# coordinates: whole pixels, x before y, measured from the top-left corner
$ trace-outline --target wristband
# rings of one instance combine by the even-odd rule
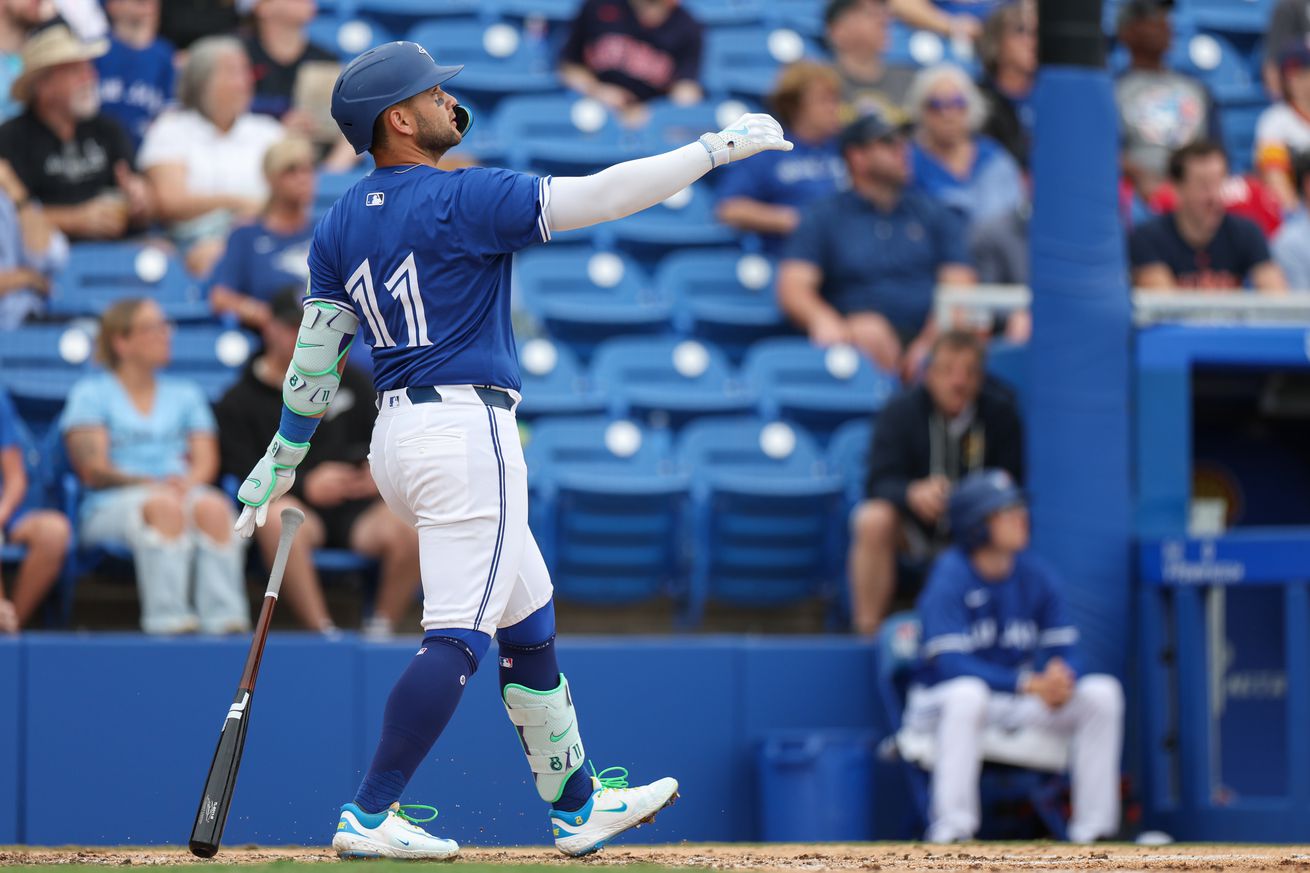
[[[286,442],[298,444],[305,444],[309,442],[316,430],[321,419],[301,415],[293,411],[284,405],[278,430],[279,436]]]

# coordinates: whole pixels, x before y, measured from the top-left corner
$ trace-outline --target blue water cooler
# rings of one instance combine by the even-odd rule
[[[762,840],[783,842],[862,841],[874,839],[874,773],[876,737],[872,731],[847,730],[794,730],[768,733],[757,751],[757,802],[760,836]]]

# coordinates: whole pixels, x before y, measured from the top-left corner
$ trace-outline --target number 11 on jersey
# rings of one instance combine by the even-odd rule
[[[403,314],[407,332],[407,347],[431,346],[431,342],[428,336],[426,316],[418,282],[418,276],[413,252],[410,252],[401,264],[385,282],[384,286]],[[377,298],[369,261],[365,259],[346,282],[349,295],[362,312],[378,347],[396,347],[397,343],[388,330],[386,315]],[[383,300],[389,311],[392,304]]]

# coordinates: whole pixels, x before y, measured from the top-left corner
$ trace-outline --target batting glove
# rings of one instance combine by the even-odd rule
[[[309,443],[293,443],[277,434],[270,444],[264,457],[259,460],[238,491],[238,499],[244,506],[234,526],[234,530],[242,537],[250,537],[256,528],[265,525],[270,504],[288,492],[295,480],[295,469],[304,458],[309,448]]]
[[[709,153],[714,167],[749,157],[765,150],[791,151],[794,145],[786,140],[780,124],[769,115],[760,113],[746,113],[731,126],[717,133],[706,133],[699,140]]]

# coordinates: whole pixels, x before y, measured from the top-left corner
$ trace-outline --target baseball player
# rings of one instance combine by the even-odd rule
[[[922,665],[909,694],[905,717],[907,727],[936,735],[928,839],[937,843],[970,840],[979,826],[980,741],[984,727],[994,725],[1010,729],[1033,726],[1067,735],[1071,739],[1073,814],[1068,830],[1071,841],[1086,842],[1113,836],[1119,828],[1119,772],[1123,725],[1123,692],[1117,680],[1109,675],[1081,675],[1076,649],[1078,630],[1067,621],[1052,569],[1028,552],[1029,520],[1023,497],[1006,471],[992,469],[970,474],[955,487],[947,510],[955,544],[940,556],[916,605],[923,626]]]
[[[620,164],[588,177],[555,179],[481,167],[442,173],[437,161],[467,133],[473,118],[441,86],[462,68],[440,66],[415,42],[392,42],[356,57],[341,73],[332,92],[332,115],[357,152],[371,151],[377,169],[347,191],[317,226],[310,249],[310,280],[295,355],[285,378],[283,415],[277,434],[238,492],[243,509],[235,528],[246,537],[265,521],[269,504],[289,489],[318,420],[331,403],[351,340],[359,329],[372,350],[378,410],[369,457],[372,474],[386,503],[419,530],[424,597],[423,644],[389,695],[376,755],[353,801],[344,805],[332,844],[341,857],[449,858],[459,851],[455,842],[430,835],[398,801],[407,783],[442,731],[494,636],[498,644],[502,700],[516,728],[539,794],[547,803],[556,846],[567,855],[586,855],[673,802],[679,785],[672,777],[631,788],[623,777],[596,778],[583,772],[586,753],[568,682],[556,666],[553,592],[545,563],[528,528],[526,472],[515,420],[520,378],[510,320],[511,254],[561,232],[620,218],[660,202],[714,168],[768,149],[791,150],[777,122],[767,115],[744,114],[733,127],[664,154]]]

